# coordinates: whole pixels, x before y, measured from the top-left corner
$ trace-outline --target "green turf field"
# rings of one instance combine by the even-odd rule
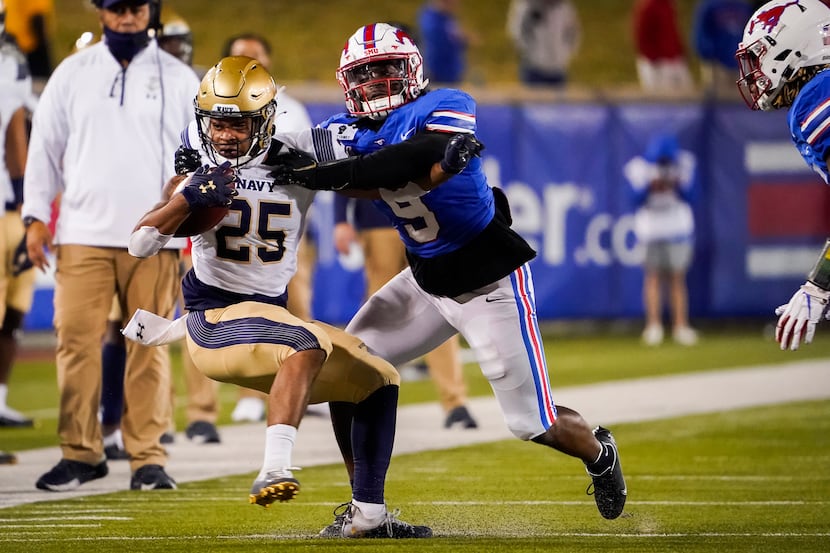
[[[830,336],[819,329],[816,342],[795,352],[781,352],[770,337],[764,335],[764,323],[750,321],[730,326],[712,326],[703,329],[701,343],[691,349],[668,342],[657,348],[644,348],[634,332],[614,332],[604,329],[597,334],[563,335],[548,331],[545,343],[549,371],[553,388],[606,381],[765,364],[774,364],[813,358],[830,358]],[[56,433],[58,395],[53,362],[19,362],[14,369],[10,381],[9,404],[37,419],[37,426],[32,429],[4,429],[0,435],[0,449],[21,450],[58,444]],[[437,394],[430,380],[403,383],[400,404],[437,400]],[[177,398],[176,416],[178,429],[183,430],[186,425],[184,409],[186,398],[178,353],[174,348],[173,353]],[[475,364],[466,364],[465,371],[470,396],[491,395],[490,387]],[[220,385],[220,424],[230,422],[230,414],[237,399],[237,391],[232,385]]]
[[[585,491],[588,481],[579,462],[518,440],[394,457],[386,495],[391,506],[403,509],[402,519],[434,526],[436,539],[414,542],[312,540],[317,531],[330,521],[332,508],[349,498],[341,466],[307,467],[301,474],[303,492],[295,501],[266,510],[247,503],[246,491],[254,474],[183,484],[178,491],[145,493],[125,492],[72,500],[56,500],[0,510],[0,552],[143,551],[183,552],[188,551],[374,551],[394,547],[396,551],[663,551],[746,551],[805,552],[830,550],[830,477],[824,469],[830,461],[830,400],[612,427],[620,445],[630,493],[625,515],[616,521],[602,520]],[[820,331],[815,343],[797,352],[780,352],[759,324],[750,322],[732,326],[704,328],[700,346],[688,349],[668,343],[656,349],[642,347],[635,332],[603,332],[599,335],[548,334],[546,345],[553,388],[595,382],[819,358],[830,359],[830,341]],[[0,433],[0,449],[19,450],[55,444],[57,390],[52,362],[28,361],[16,365],[11,382],[10,403],[39,419],[35,429],[3,429]],[[402,404],[436,400],[430,381],[403,383]],[[475,364],[465,367],[472,396],[490,393]],[[221,386],[222,423],[226,422],[237,395],[234,387]],[[178,383],[178,429],[183,429],[184,385]]]
[[[129,492],[28,505],[0,511],[0,550],[12,552],[139,551],[145,552],[228,551],[428,551],[523,552],[668,551],[825,552],[830,544],[830,477],[824,469],[830,461],[830,402],[822,401],[615,427],[627,479],[630,497],[623,517],[612,522],[601,518],[584,490],[588,480],[577,461],[516,440],[466,448],[394,457],[387,490],[388,502],[401,509],[404,520],[432,525],[436,538],[409,542],[324,540],[312,538],[330,519],[331,508],[347,498],[340,466],[308,468],[302,472],[303,492],[295,501],[265,509],[247,504],[245,493],[252,474],[184,485],[176,492]]]

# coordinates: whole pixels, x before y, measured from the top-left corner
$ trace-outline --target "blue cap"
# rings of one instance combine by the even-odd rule
[[[149,2],[149,0],[93,0],[93,3],[98,7],[103,9],[107,9],[118,3],[124,3],[130,5],[140,5],[145,4]]]
[[[646,160],[652,163],[665,162],[673,163],[677,161],[679,150],[679,144],[676,136],[672,134],[659,134],[652,138],[648,145],[644,156]]]

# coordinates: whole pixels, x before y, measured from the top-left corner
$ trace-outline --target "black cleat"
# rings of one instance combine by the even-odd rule
[[[148,464],[138,468],[132,475],[130,483],[130,489],[144,491],[162,489],[177,489],[177,485],[174,479],[167,474],[162,466],[155,464]]]
[[[465,405],[460,406],[456,407],[449,412],[444,423],[444,428],[451,428],[453,425],[458,424],[465,429],[474,429],[478,427],[477,422],[473,419]]]
[[[593,480],[587,490],[588,495],[593,495],[600,514],[607,519],[616,519],[622,514],[627,496],[627,490],[621,467],[617,445],[610,431],[598,425],[593,431],[594,435],[604,448],[604,454],[597,464],[601,464],[603,468],[595,472],[586,466],[586,470]]]
[[[94,465],[72,460],[62,459],[51,470],[41,476],[35,484],[38,489],[57,492],[74,490],[82,484],[95,479],[102,478],[108,474],[108,469],[106,461]]]
[[[366,528],[355,522],[355,516],[360,514],[358,508],[351,503],[346,511],[342,531],[343,537],[352,538],[389,538],[396,539],[429,538],[433,536],[432,528],[425,526],[416,526],[405,522],[398,519],[399,509],[392,512],[387,511],[382,520],[377,526]]]
[[[255,503],[267,508],[273,503],[277,501],[283,502],[291,500],[299,493],[300,485],[298,481],[293,476],[291,469],[286,468],[267,472],[264,479],[258,479],[253,483],[249,497],[249,501],[252,505]]]
[[[187,426],[185,433],[187,438],[194,443],[204,444],[221,443],[221,440],[216,427],[214,424],[206,421],[196,421]]]
[[[351,504],[349,503],[343,503],[334,509],[333,513],[335,517],[333,522],[321,530],[318,535],[324,538],[343,538],[343,529],[346,519],[346,515]]]

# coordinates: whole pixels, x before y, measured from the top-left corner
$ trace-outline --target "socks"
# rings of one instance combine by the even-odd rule
[[[283,424],[276,424],[266,427],[266,439],[263,465],[259,476],[264,477],[267,472],[278,469],[292,467],[291,456],[297,432],[296,428],[292,426]]]
[[[106,343],[102,346],[102,378],[101,401],[101,421],[103,425],[110,426],[119,424],[123,413],[124,395],[124,378],[126,358],[126,346]]]
[[[388,469],[395,435],[396,411],[399,386],[387,385],[376,391],[366,399],[355,406],[352,430],[352,444],[354,451],[354,473],[353,498],[360,502],[383,505],[386,473]]]
[[[369,528],[374,528],[382,522],[387,510],[385,504],[368,503],[355,500],[352,500],[352,504],[358,508],[358,516],[353,517],[358,519],[359,526]]]
[[[8,387],[7,384],[0,384],[0,408],[2,408],[6,407],[6,403],[8,391]]]

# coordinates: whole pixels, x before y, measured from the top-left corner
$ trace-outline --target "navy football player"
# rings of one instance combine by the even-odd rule
[[[508,426],[518,438],[542,444],[583,460],[589,473],[598,510],[604,518],[615,519],[622,513],[627,493],[615,440],[606,428],[591,428],[577,411],[554,404],[549,383],[546,358],[537,322],[531,272],[528,263],[536,253],[511,227],[511,218],[505,195],[488,185],[480,159],[472,156],[478,148],[471,138],[476,130],[476,102],[466,93],[453,89],[428,90],[420,51],[405,32],[382,22],[359,28],[345,43],[337,73],[349,110],[321,123],[353,157],[331,163],[291,168],[279,165],[273,173],[278,183],[344,191],[368,189],[378,192],[377,206],[391,219],[405,245],[409,266],[370,298],[347,326],[347,331],[361,339],[372,351],[396,366],[423,355],[459,332],[469,343],[498,400]],[[456,173],[442,184],[414,182],[399,187],[409,173],[426,178],[437,159],[443,161],[445,172]],[[336,435],[347,436],[353,407],[342,403],[330,403]],[[358,510],[353,504],[322,533],[336,533],[341,526],[348,527]],[[466,162],[456,167],[444,156],[446,146],[456,143]],[[347,468],[352,453],[343,447]]]
[[[830,185],[828,162],[830,156],[830,7],[822,0],[774,0],[763,5],[755,12],[745,27],[743,38],[735,55],[739,62],[740,78],[736,83],[749,108],[767,111],[789,107],[787,119],[793,141],[806,163]],[[782,350],[796,350],[801,343],[811,343],[818,323],[823,317],[830,317],[827,307],[830,296],[830,240],[828,240],[806,281],[794,294],[787,304],[779,306],[774,313],[779,316],[775,336]]]

